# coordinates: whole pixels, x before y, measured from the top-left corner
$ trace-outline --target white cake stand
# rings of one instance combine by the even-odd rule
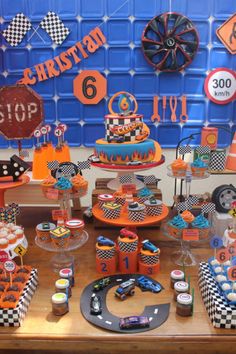
[[[116,172],[117,174],[116,178],[108,182],[107,187],[112,190],[117,190],[121,187],[120,178],[122,176],[128,175],[126,176],[132,176],[132,183],[136,185],[137,190],[138,190],[144,187],[144,183],[138,179],[137,178],[134,173],[136,172],[145,171],[158,166],[162,165],[165,161],[165,157],[162,155],[161,159],[159,161],[155,161],[150,163],[145,163],[138,165],[120,165],[120,166],[112,164],[107,164],[99,162],[100,163],[91,162],[91,165],[97,168],[99,168],[105,171],[112,172]]]

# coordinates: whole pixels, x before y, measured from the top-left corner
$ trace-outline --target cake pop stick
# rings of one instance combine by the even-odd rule
[[[61,146],[61,138],[62,134],[63,134],[61,129],[57,127],[54,131],[54,135],[58,138],[57,146]]]
[[[40,130],[42,135],[43,135],[43,143],[46,144],[46,142],[47,128],[44,126],[42,126]]]
[[[12,260],[6,260],[4,263],[4,269],[8,272],[9,272],[10,280],[10,284],[12,287],[12,273],[15,271],[16,267],[16,263]]]
[[[194,293],[194,288],[192,288],[192,315],[194,311],[194,295],[195,291]]]
[[[51,131],[51,126],[49,125],[45,125],[46,130],[47,128],[46,140],[48,143],[49,139],[49,134]]]

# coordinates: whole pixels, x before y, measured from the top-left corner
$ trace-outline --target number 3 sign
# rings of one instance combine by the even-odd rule
[[[74,94],[76,98],[84,104],[96,104],[98,103],[106,96],[107,92],[107,81],[105,77],[97,71],[91,70],[87,71],[82,71],[74,80]]]

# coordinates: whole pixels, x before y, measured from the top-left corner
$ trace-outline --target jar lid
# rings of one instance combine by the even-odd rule
[[[99,200],[104,201],[110,201],[114,200],[114,199],[113,195],[109,194],[100,194],[98,197]]]
[[[192,296],[190,294],[186,293],[182,293],[178,295],[177,298],[177,302],[184,305],[188,305],[192,304]]]
[[[52,298],[52,303],[57,304],[62,304],[66,302],[67,302],[67,295],[63,293],[57,293],[53,295]]]
[[[60,277],[67,277],[67,278],[72,276],[73,274],[72,269],[68,268],[63,268],[65,269],[61,269],[59,273]]]
[[[171,273],[171,278],[176,279],[176,280],[179,279],[184,279],[184,272],[181,270],[173,270]]]
[[[71,219],[67,221],[65,225],[66,227],[71,228],[80,228],[84,226],[84,222],[82,220],[78,219]]]
[[[69,285],[69,280],[67,279],[58,279],[55,283],[56,288],[60,289],[64,289],[69,287],[70,283]]]
[[[178,281],[180,282],[176,282],[174,285],[174,288],[175,290],[180,292],[184,292],[188,291],[189,285],[187,282],[183,281]]]

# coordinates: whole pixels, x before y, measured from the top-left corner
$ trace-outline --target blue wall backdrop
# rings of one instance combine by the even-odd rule
[[[39,29],[38,32],[45,42],[36,34],[29,40],[33,32],[29,32],[19,46],[12,48],[0,34],[0,86],[13,84],[22,77],[23,69],[54,57],[74,44],[96,26],[100,25],[107,38],[107,44],[90,57],[57,78],[51,79],[32,86],[44,99],[45,115],[45,122],[53,124],[59,121],[68,124],[69,128],[66,137],[70,145],[74,147],[82,146],[92,147],[96,139],[104,136],[104,127],[103,120],[107,110],[107,99],[102,100],[98,105],[82,105],[73,95],[73,80],[80,71],[88,69],[98,70],[106,75],[108,82],[108,97],[118,91],[123,90],[131,92],[136,96],[139,104],[139,113],[142,113],[151,130],[151,137],[158,140],[163,147],[175,147],[180,138],[199,131],[203,125],[221,125],[236,131],[236,102],[225,105],[217,105],[211,102],[206,98],[203,87],[205,77],[209,71],[218,67],[226,67],[236,70],[236,56],[231,55],[218,39],[215,33],[216,29],[229,17],[236,11],[236,0],[121,0],[0,0],[0,26],[1,31],[6,28],[11,20],[17,13],[23,12],[31,21],[35,29],[48,11],[53,11],[60,16],[66,26],[70,28],[70,34],[61,46],[54,45],[47,33]],[[170,10],[170,2],[172,11],[178,12],[190,18],[194,23],[199,33],[200,43],[198,52],[191,65],[182,72],[172,73],[164,73],[156,72],[145,60],[141,51],[141,34],[147,22],[155,16]],[[167,107],[165,124],[156,125],[151,123],[150,119],[152,112],[152,99],[155,94],[159,96],[182,95],[187,95],[189,120],[187,124],[171,123],[169,105]],[[230,144],[230,134],[221,131],[219,143],[222,147]],[[0,137],[0,147],[5,148],[17,145]],[[34,143],[33,139],[24,141],[24,147],[32,147]],[[199,144],[199,137],[193,143]],[[159,110],[162,116],[161,106]]]

